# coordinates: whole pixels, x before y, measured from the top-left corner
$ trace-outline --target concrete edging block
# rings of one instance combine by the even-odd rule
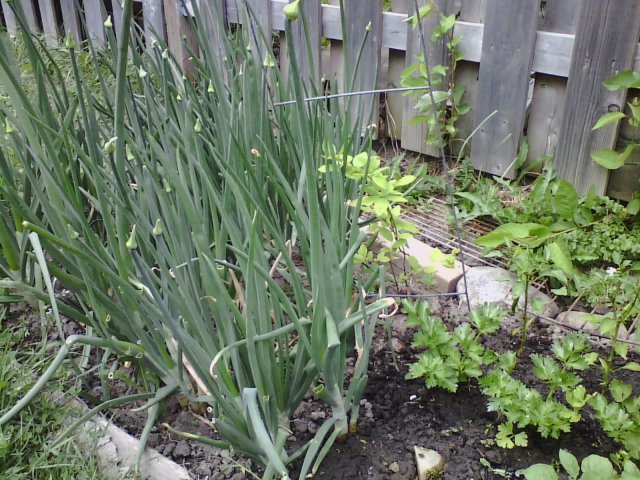
[[[100,471],[107,478],[111,480],[123,480],[131,472],[135,470],[135,466],[140,447],[140,441],[109,421],[103,415],[99,414],[83,424],[77,432],[79,444],[83,447],[96,449]],[[141,459],[139,473],[140,477],[149,480],[191,480],[190,475],[186,469],[151,448],[147,447]],[[83,414],[89,410],[85,403],[78,399],[73,399],[69,405]],[[69,423],[74,422],[75,418],[70,418]]]

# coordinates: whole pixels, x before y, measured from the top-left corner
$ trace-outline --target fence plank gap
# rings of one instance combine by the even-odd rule
[[[478,130],[471,140],[471,161],[476,169],[492,174],[513,178],[515,173],[514,164],[523,130],[536,35],[536,30],[540,0],[524,0],[517,2],[506,0],[487,0],[486,16],[478,85],[478,95],[475,116],[475,122]]]
[[[591,152],[614,147],[618,126],[612,125],[592,132],[592,128],[600,116],[608,111],[622,110],[626,91],[611,92],[602,87],[602,82],[619,72],[632,67],[637,46],[637,40],[640,30],[640,3],[636,0],[585,0],[579,17],[572,62],[567,87],[566,107],[560,131],[560,138],[556,154],[555,166],[559,175],[573,183],[579,193],[585,194],[593,184],[597,193],[605,193],[609,172],[592,161]]]

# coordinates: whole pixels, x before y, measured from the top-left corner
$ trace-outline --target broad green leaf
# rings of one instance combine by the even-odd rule
[[[627,211],[630,215],[634,215],[638,214],[639,211],[640,213],[640,197],[637,197],[628,202]]]
[[[438,75],[445,76],[447,73],[448,69],[449,68],[442,65],[437,65],[432,68],[431,73],[434,75]]]
[[[396,180],[395,186],[405,186],[410,184],[415,181],[415,176],[413,175],[406,175]]]
[[[521,432],[517,434],[516,434],[513,439],[516,446],[520,447],[524,447],[528,446],[528,436],[526,432]]]
[[[612,397],[616,402],[621,403],[625,401],[632,393],[632,389],[631,385],[629,385],[614,378],[609,387],[610,392]]]
[[[526,137],[524,137],[514,164],[514,169],[519,170],[525,163],[528,156],[528,150],[529,152],[528,143]]]
[[[615,344],[614,349],[615,353],[626,360],[627,356],[629,348],[629,344],[620,342],[619,342]]]
[[[455,14],[454,14],[447,16],[443,17],[440,21],[440,27],[442,31],[442,32],[446,32],[450,30],[454,26],[456,18]]]
[[[621,112],[611,112],[604,115],[599,119],[595,125],[592,130],[595,130],[611,124],[618,121],[623,118],[625,118],[625,114]]]
[[[566,296],[568,295],[568,291],[566,287],[567,286],[562,286],[562,287],[554,289],[551,289],[551,291],[554,295],[559,296]]]
[[[478,245],[490,248],[494,248],[515,239],[521,239],[534,236],[542,236],[547,234],[549,230],[548,227],[535,223],[507,223],[500,226],[488,234],[478,238],[476,242]]]
[[[615,480],[617,475],[610,461],[606,458],[596,455],[590,455],[583,460],[581,465],[582,469],[582,473],[581,480]]]
[[[556,266],[569,276],[574,276],[575,271],[568,248],[559,241],[556,241],[547,246],[548,248],[551,259]]]
[[[422,115],[418,115],[420,116],[416,116],[409,120],[406,124],[409,126],[413,126],[422,124],[428,122],[430,117],[428,116]]]
[[[624,464],[624,469],[620,476],[620,480],[640,480],[640,470],[631,460],[626,460]]]
[[[580,469],[579,464],[575,456],[566,450],[560,448],[559,455],[560,462],[565,470],[570,476],[572,479],[576,479],[580,473]]]
[[[559,215],[566,220],[570,220],[574,217],[578,204],[578,196],[576,191],[572,184],[566,180],[562,179],[558,183],[553,200],[554,204],[554,208]]]
[[[611,150],[602,150],[592,153],[592,157],[593,161],[605,168],[611,170],[617,169],[623,166],[626,160],[632,152],[635,145],[631,142],[622,153]]]
[[[640,88],[640,73],[632,71],[623,71],[617,75],[603,82],[604,87],[611,91],[615,91],[623,89],[636,88]]]
[[[558,480],[558,476],[555,470],[550,465],[542,464],[535,464],[524,470],[520,470],[518,473],[524,475],[526,480]]]
[[[593,161],[605,168],[611,170],[621,168],[624,164],[624,160],[620,161],[620,155],[616,152],[612,150],[606,149],[592,153],[592,157]]]
[[[620,368],[636,372],[640,372],[640,364],[636,362],[630,362]]]

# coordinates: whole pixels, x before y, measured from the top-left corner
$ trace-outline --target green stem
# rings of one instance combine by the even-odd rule
[[[615,297],[615,293],[612,297],[612,309],[616,325],[614,333],[611,339],[611,344],[609,354],[605,362],[605,366],[604,371],[601,392],[603,396],[610,383],[610,378],[613,367],[613,364],[615,356],[615,351],[618,340],[619,331],[621,323],[617,316],[617,311]]]
[[[517,353],[518,358],[523,350],[526,343],[527,338],[528,322],[528,310],[529,296],[528,292],[530,284],[529,278],[527,276],[527,280],[525,283],[525,294],[524,307],[522,315],[522,328],[520,340],[520,344]]]

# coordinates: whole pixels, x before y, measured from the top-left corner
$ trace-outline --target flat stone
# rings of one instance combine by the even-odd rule
[[[394,473],[399,473],[400,471],[400,467],[398,463],[399,462],[392,462],[389,466],[389,470]]]
[[[441,478],[443,474],[445,462],[443,456],[434,450],[424,448],[415,446],[414,449],[418,474],[418,480],[437,480]]]
[[[516,277],[513,273],[501,268],[495,267],[481,266],[468,269],[466,273],[466,283],[471,310],[486,303],[504,304],[510,308],[513,301],[512,290]],[[529,287],[529,305],[533,301],[541,301],[545,306],[542,315],[554,319],[559,313],[558,305],[547,295],[541,292],[534,287]],[[457,282],[457,293],[463,295],[465,290],[464,277]],[[518,305],[520,309],[524,308],[524,298],[520,298]]]
[[[434,284],[430,286],[430,289],[438,293],[454,293],[458,279],[462,276],[462,265],[457,259],[452,267],[446,266],[439,262],[434,260],[437,256],[437,249],[415,238],[409,238],[404,251],[410,257],[415,257],[419,265],[433,270],[433,278]],[[405,261],[403,255],[398,254],[391,261],[391,267],[397,271],[412,270],[404,265]],[[390,245],[386,240],[379,238],[377,245],[373,246],[372,250],[377,251],[380,245]],[[366,232],[368,228],[364,227],[362,230]]]

